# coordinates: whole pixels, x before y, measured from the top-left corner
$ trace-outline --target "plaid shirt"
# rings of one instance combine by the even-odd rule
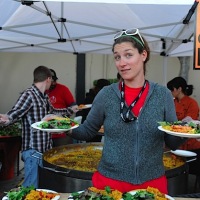
[[[54,109],[49,100],[48,95],[44,94],[44,96],[34,84],[30,88],[26,89],[21,95],[12,109],[7,114],[11,123],[16,121],[20,119],[22,119],[22,151],[24,150],[33,149],[38,151],[42,153],[53,147],[52,146],[51,133],[49,133],[41,131],[31,128],[31,124],[32,124],[36,122],[41,121],[44,116],[50,113],[59,114],[64,114],[69,116],[73,114],[73,112],[70,108],[62,109]]]

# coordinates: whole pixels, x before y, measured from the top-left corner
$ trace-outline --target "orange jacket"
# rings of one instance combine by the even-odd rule
[[[177,99],[174,100],[176,111],[176,113],[178,120],[182,120],[184,118],[188,116],[190,116],[192,119],[197,120],[199,116],[199,108],[198,104],[196,100],[188,96],[184,96],[181,100],[177,100]]]
[[[176,113],[178,120],[181,120],[188,116],[190,116],[192,119],[197,120],[199,116],[199,108],[198,104],[196,100],[188,96],[185,96],[180,100],[175,99],[174,102],[175,103]],[[200,148],[200,142],[199,142],[195,139],[188,139],[180,148],[185,150],[189,150],[198,149]]]

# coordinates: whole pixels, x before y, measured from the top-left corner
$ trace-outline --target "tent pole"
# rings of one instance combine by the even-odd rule
[[[167,72],[168,62],[168,58],[165,56],[163,56],[163,85],[166,86],[167,82]]]

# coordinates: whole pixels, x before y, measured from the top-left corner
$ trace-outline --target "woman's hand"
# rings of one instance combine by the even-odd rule
[[[75,113],[79,111],[78,106],[79,105],[73,105],[75,106],[71,106],[71,108],[73,111]]]
[[[72,134],[72,130],[68,130],[70,131],[66,131],[65,133],[67,136],[71,136]]]

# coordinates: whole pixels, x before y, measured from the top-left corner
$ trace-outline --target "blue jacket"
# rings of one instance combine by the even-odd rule
[[[105,176],[115,179],[128,182],[134,184],[139,184],[159,177],[165,174],[165,171],[163,163],[163,150],[164,144],[172,149],[176,149],[184,140],[184,139],[166,134],[158,129],[158,122],[162,121],[166,121],[170,122],[177,121],[173,98],[170,91],[165,87],[155,83],[149,82],[150,85],[148,94],[144,105],[139,114],[138,119],[127,124],[120,118],[120,99],[119,82],[105,87],[99,92],[94,101],[90,112],[85,122],[76,129],[73,129],[72,133],[72,137],[81,140],[88,140],[95,136],[102,124],[104,127],[104,143],[102,157],[98,167],[98,171]]]

